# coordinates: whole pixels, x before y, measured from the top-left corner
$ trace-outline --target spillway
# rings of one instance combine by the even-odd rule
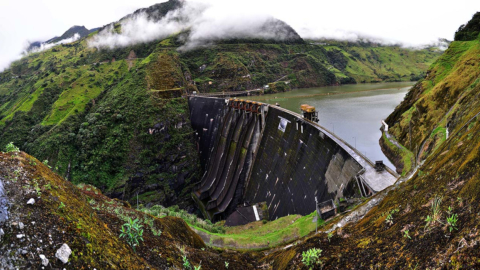
[[[309,121],[300,115],[276,106],[240,100],[190,96],[189,101],[190,113],[192,126],[196,133],[201,162],[205,172],[201,180],[196,186],[192,195],[205,217],[214,220],[224,219],[237,210],[239,206],[253,205],[259,203],[266,203],[269,220],[292,214],[305,215],[315,211],[316,201],[338,200],[351,182],[359,183],[360,193],[366,195],[380,191],[394,183],[396,179],[395,173],[389,169],[381,171],[375,170],[374,164],[345,142],[314,122]]]

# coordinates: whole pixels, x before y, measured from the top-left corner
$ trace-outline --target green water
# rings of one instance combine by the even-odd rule
[[[389,167],[394,168],[382,152],[378,142],[381,135],[380,129],[381,125],[381,120],[386,118],[404,98],[405,94],[415,82],[401,82],[397,83],[360,84],[315,88],[299,89],[288,92],[272,94],[262,96],[250,97],[247,99],[256,100],[271,104],[279,103],[281,107],[300,113],[300,104],[308,104],[315,107],[319,113],[319,124],[332,132],[355,147],[373,161],[379,160],[383,160]]]

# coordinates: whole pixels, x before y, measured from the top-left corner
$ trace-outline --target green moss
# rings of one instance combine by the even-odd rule
[[[246,225],[233,227],[226,227],[226,234],[212,233],[203,229],[191,225],[195,230],[207,234],[211,243],[223,243],[221,246],[237,249],[263,249],[267,247],[273,247],[290,242],[307,235],[316,229],[316,223],[312,221],[315,213],[306,216],[292,215],[280,218],[274,221],[270,221],[265,224],[261,221],[250,223]]]
[[[384,143],[393,154],[399,158],[399,161],[402,167],[401,176],[405,176],[408,173],[414,169],[413,166],[414,161],[415,163],[415,158],[414,154],[402,145],[399,147],[391,142],[386,136],[385,133],[382,133],[382,138]],[[398,166],[398,162],[392,162],[394,163]]]

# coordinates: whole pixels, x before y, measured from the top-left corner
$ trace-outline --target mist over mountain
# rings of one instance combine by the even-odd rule
[[[118,22],[107,25],[89,42],[89,46],[97,48],[113,48],[148,42],[153,40],[160,39],[179,32],[187,31],[184,41],[184,45],[178,49],[183,50],[188,50],[207,45],[219,40],[240,39],[264,39],[285,42],[302,42],[301,38],[294,29],[284,22],[264,14],[258,15],[240,15],[233,17],[227,14],[223,16],[216,11],[214,7],[202,3],[171,0],[170,1],[139,10],[123,18]]]
[[[25,51],[26,53],[42,51],[50,48],[60,44],[64,44],[73,42],[79,39],[87,36],[91,33],[97,30],[99,28],[89,30],[83,26],[73,26],[64,33],[59,37],[54,37],[44,42],[40,41],[31,42],[26,46]]]

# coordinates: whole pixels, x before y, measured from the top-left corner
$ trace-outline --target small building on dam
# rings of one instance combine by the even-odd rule
[[[375,165],[355,149],[316,123],[306,119],[301,115],[276,106],[235,99],[190,96],[189,101],[191,124],[197,135],[201,163],[205,172],[200,182],[196,184],[192,195],[205,217],[214,220],[233,218],[235,224],[242,224],[260,219],[258,212],[262,212],[264,217],[272,220],[291,214],[307,215],[316,210],[316,202],[320,203],[330,200],[337,201],[353,190],[364,197],[380,191],[393,184],[398,176],[390,169],[376,170]],[[264,211],[257,208],[260,203]]]

